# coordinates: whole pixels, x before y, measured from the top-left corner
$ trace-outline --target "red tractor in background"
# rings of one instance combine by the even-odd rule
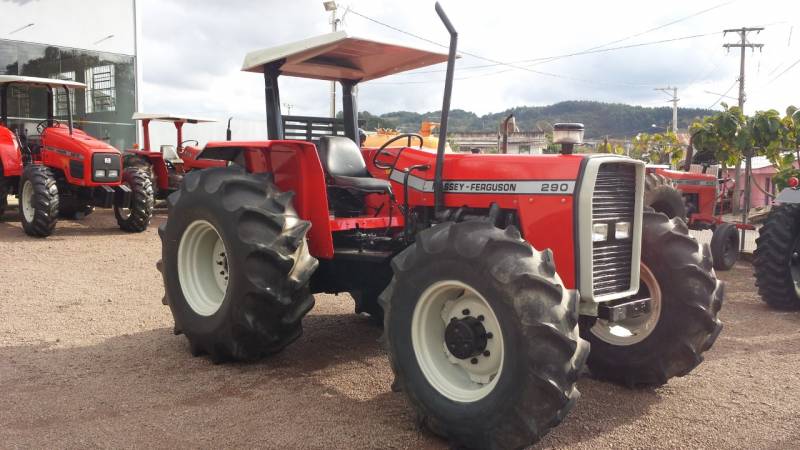
[[[676,217],[683,218],[690,229],[697,230],[709,229],[713,231],[710,247],[716,270],[729,270],[734,266],[739,256],[740,241],[739,230],[755,230],[752,225],[735,222],[727,222],[722,219],[722,204],[727,197],[727,181],[712,173],[707,173],[709,166],[705,164],[701,172],[691,171],[691,149],[687,154],[684,170],[672,170],[667,166],[647,166],[645,201],[647,205],[671,218]]]
[[[150,173],[154,184],[155,195],[157,199],[164,199],[168,195],[178,189],[185,173],[195,169],[202,169],[212,167],[224,167],[228,162],[208,159],[198,160],[197,156],[201,151],[197,140],[183,140],[183,127],[186,123],[193,124],[213,122],[215,120],[184,116],[164,114],[150,114],[136,112],[131,118],[142,123],[144,146],[141,150],[137,148],[126,150],[123,155],[123,167],[139,168]],[[162,144],[158,151],[152,150],[150,139],[150,125],[152,121],[167,122],[172,122],[176,129],[177,138],[176,145]],[[228,140],[230,140],[230,121],[228,131]],[[194,142],[194,146],[184,145],[190,142]]]
[[[444,138],[435,152],[422,147],[419,134],[401,134],[377,148],[359,148],[355,87],[361,82],[448,61],[440,129],[446,137],[458,34],[438,4],[436,10],[450,33],[449,55],[352,37],[341,31],[247,54],[242,70],[261,74],[265,83],[268,141],[209,143],[197,158],[225,159],[230,166],[189,172],[176,192],[168,197],[169,216],[160,229],[165,300],[173,315],[176,333],[187,336],[192,355],[208,354],[213,361],[252,360],[281,350],[302,335],[301,318],[314,307],[314,293],[351,292],[358,309],[383,320],[385,345],[395,377],[394,387],[406,395],[423,425],[461,448],[521,448],[538,440],[565,417],[580,396],[575,385],[585,363],[596,377],[630,385],[660,385],[694,370],[723,328],[718,318],[724,290],[714,273],[709,252],[690,236],[684,222],[644,208],[644,163],[615,155],[584,155],[571,152],[584,135],[581,124],[558,124],[553,135],[562,146],[562,155],[446,154]],[[288,140],[277,83],[282,75],[340,82],[343,94],[344,136],[320,133],[309,120],[307,140]],[[413,140],[413,145],[390,147],[393,140]]]
[[[149,174],[136,168],[123,168],[120,150],[73,127],[71,89],[85,88],[85,84],[72,81],[21,76],[0,75],[0,159],[2,166],[0,181],[0,213],[6,204],[8,194],[19,196],[19,209],[22,226],[27,235],[42,237],[52,234],[59,216],[78,219],[92,212],[94,207],[113,208],[120,228],[130,232],[143,232],[151,221],[153,202],[153,192]],[[36,134],[30,134],[23,121],[11,124],[8,106],[12,88],[42,88],[47,90],[47,118],[36,125]],[[55,92],[62,88],[66,107],[66,120],[63,124],[54,116]]]

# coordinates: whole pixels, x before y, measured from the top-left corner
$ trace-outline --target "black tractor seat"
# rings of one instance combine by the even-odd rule
[[[387,180],[373,178],[368,171],[361,151],[355,142],[346,137],[338,136],[325,136],[320,138],[318,150],[322,165],[328,177],[330,186],[350,190],[366,193],[385,193],[393,196],[391,185]]]

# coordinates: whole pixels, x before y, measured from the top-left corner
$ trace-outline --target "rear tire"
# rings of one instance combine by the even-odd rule
[[[311,223],[299,219],[291,203],[294,193],[282,193],[273,185],[268,174],[248,174],[243,169],[230,167],[195,171],[188,174],[180,189],[168,197],[169,214],[166,223],[158,227],[162,243],[162,260],[158,263],[163,275],[167,302],[175,322],[175,332],[186,334],[194,355],[208,353],[215,362],[230,360],[253,360],[281,350],[302,335],[301,319],[315,304],[307,284],[318,263],[308,252],[305,237]]]
[[[756,243],[757,247],[754,253],[754,267],[757,287],[762,300],[772,307],[783,310],[793,310],[800,309],[800,204],[782,204],[773,207],[760,231]]]
[[[723,285],[715,276],[708,246],[702,246],[689,235],[685,223],[677,219],[669,219],[663,214],[650,211],[644,213],[642,248],[642,261],[647,270],[642,270],[642,284],[649,292],[641,290],[639,295],[653,297],[652,311],[643,326],[628,328],[591,317],[582,318],[581,335],[591,343],[592,349],[587,364],[595,377],[631,386],[646,385],[662,385],[673,377],[686,375],[703,361],[703,353],[711,348],[722,329],[718,316],[723,300]],[[652,274],[651,283],[648,283],[648,273]]]
[[[722,223],[714,229],[710,246],[714,267],[717,270],[728,271],[738,262],[740,245],[739,232],[736,226],[730,223]]]
[[[19,210],[22,227],[26,234],[36,237],[46,237],[52,234],[58,219],[59,201],[58,190],[55,178],[50,168],[37,164],[25,166],[20,181],[20,191]]]
[[[537,441],[564,418],[580,396],[575,384],[589,349],[587,343],[580,338],[577,326],[577,293],[565,288],[555,271],[551,252],[538,252],[522,239],[516,228],[498,229],[488,222],[470,221],[459,223],[443,223],[420,233],[416,242],[393,259],[394,279],[379,298],[384,312],[385,342],[395,376],[395,385],[406,394],[422,425],[451,441],[452,447],[499,449],[524,447]],[[461,341],[443,340],[453,320],[482,325],[472,336],[483,334],[483,352],[478,341],[471,356],[455,357],[456,352],[445,352],[445,347]]]
[[[121,229],[128,232],[142,232],[146,230],[152,218],[152,213],[154,205],[154,196],[152,182],[147,171],[138,167],[129,167],[124,169],[122,179],[123,185],[127,185],[131,190],[131,199],[130,208],[121,208],[117,206],[114,207],[115,216],[118,224]]]
[[[655,173],[647,173],[645,179],[645,184],[644,205],[649,206],[657,212],[661,212],[671,219],[677,217],[686,221],[687,211],[682,194],[673,186],[671,181],[662,175]]]

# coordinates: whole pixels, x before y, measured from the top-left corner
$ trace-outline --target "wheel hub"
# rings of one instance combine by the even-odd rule
[[[485,328],[479,319],[471,316],[467,316],[459,319],[453,318],[447,326],[445,330],[445,341],[447,348],[453,356],[459,359],[465,359],[477,356],[485,351],[488,341]]]

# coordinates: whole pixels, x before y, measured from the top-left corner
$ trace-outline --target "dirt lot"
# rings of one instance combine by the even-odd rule
[[[155,225],[144,234],[121,234],[110,211],[100,211],[82,222],[61,222],[55,235],[46,240],[26,238],[13,211],[0,224],[0,438],[0,448],[126,447],[445,448],[445,442],[417,429],[401,394],[390,392],[391,372],[378,341],[381,331],[366,319],[352,314],[352,300],[346,296],[317,296],[317,306],[305,320],[305,335],[283,353],[261,363],[214,365],[206,358],[191,358],[184,336],[173,336],[170,312],[161,304],[162,284],[154,265],[161,251]],[[583,396],[569,417],[535,448],[800,448],[800,313],[773,312],[760,303],[754,291],[751,267],[745,261],[721,277],[728,282],[723,318],[726,328],[705,362],[693,373],[658,389],[630,390],[584,378],[578,383]]]

